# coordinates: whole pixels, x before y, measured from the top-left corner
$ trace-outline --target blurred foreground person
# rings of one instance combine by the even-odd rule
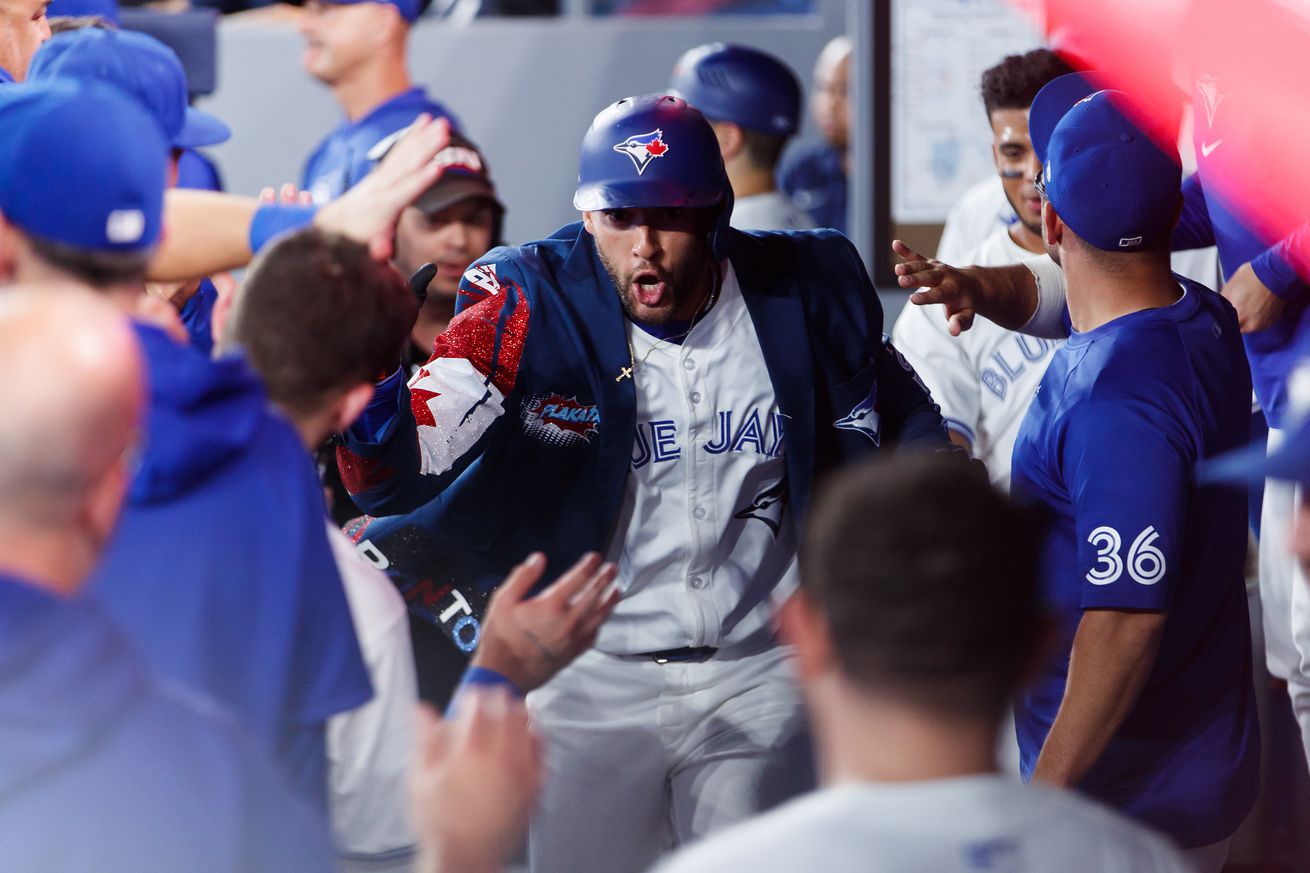
[[[991,870],[1140,873],[1189,870],[1164,840],[1110,811],[1071,793],[1022,784],[1000,774],[994,757],[999,724],[1011,699],[1037,667],[1047,629],[1041,614],[1037,525],[954,457],[921,456],[865,463],[832,480],[809,516],[803,548],[800,592],[783,608],[783,631],[792,644],[816,739],[825,788],[692,847],[660,868],[667,873],[820,869],[830,873]]]
[[[307,805],[294,798],[266,754],[225,714],[195,695],[159,683],[98,608],[75,598],[111,533],[137,458],[138,425],[145,401],[141,352],[129,323],[105,302],[71,286],[6,291],[0,298],[0,393],[6,414],[0,422],[0,485],[6,498],[0,504],[0,835],[5,869],[29,871],[83,870],[107,873],[203,869],[207,871],[327,871],[327,836]]]
[[[419,309],[414,295],[395,269],[370,257],[368,246],[322,230],[306,229],[279,238],[256,260],[226,317],[220,306],[221,350],[241,349],[265,382],[270,399],[296,428],[307,452],[354,422],[373,395],[373,376],[394,366]],[[392,581],[336,528],[328,533],[375,693],[368,705],[332,717],[327,728],[330,798],[334,835],[343,870],[409,870],[415,844],[406,789],[415,746],[413,713],[417,692],[406,605]],[[618,601],[609,587],[615,569],[592,554],[536,597],[527,598],[530,587],[540,580],[545,561],[530,559],[517,567],[492,600],[466,685],[476,685],[488,670],[522,694],[542,684],[592,644],[598,629]]]
[[[372,694],[324,531],[322,501],[314,472],[289,425],[270,412],[260,383],[240,359],[211,361],[156,327],[134,322],[149,372],[149,406],[141,461],[130,484],[124,512],[88,589],[160,675],[213,696],[230,706],[279,759],[306,796],[325,804],[324,724],[329,716],[365,703]],[[137,102],[113,87],[90,81],[56,79],[0,93],[0,280],[62,280],[88,286],[127,313],[139,313],[152,300],[144,294],[143,274],[160,238],[166,155],[164,133]]]

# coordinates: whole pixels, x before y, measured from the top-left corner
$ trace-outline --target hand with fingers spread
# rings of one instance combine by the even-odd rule
[[[901,288],[920,289],[910,295],[909,301],[916,305],[943,304],[950,334],[957,337],[972,326],[975,316],[980,315],[1009,330],[1023,330],[1035,313],[1039,300],[1039,288],[1032,269],[1022,263],[989,267],[973,266],[958,268],[921,255],[899,240],[894,240],[893,250],[903,261],[894,268]],[[1040,258],[1052,270],[1059,271],[1047,258]]]
[[[525,837],[529,817],[541,785],[543,768],[539,743],[530,728],[525,706],[503,689],[466,691],[452,720],[444,721],[426,704],[419,707],[417,737],[418,759],[412,782],[414,820],[421,844],[419,873],[492,873],[500,870]]]
[[[542,577],[546,562],[542,553],[535,553],[515,568],[491,597],[483,623],[481,640],[471,662],[472,666],[493,670],[507,678],[523,695],[543,685],[593,644],[599,629],[619,602],[619,592],[610,586],[618,570],[594,553],[587,554],[550,586],[530,598],[529,591]]]
[[[449,122],[444,118],[433,121],[426,115],[420,115],[409,130],[366,177],[340,197],[320,209],[315,219],[316,225],[368,244],[373,258],[386,261],[392,254],[395,226],[401,212],[442,175],[443,167],[432,160],[450,141]]]
[[[919,289],[910,295],[910,302],[916,305],[943,304],[949,324],[951,336],[957,336],[971,327],[976,313],[977,282],[965,271],[921,255],[899,240],[893,240],[893,252],[903,260],[894,268],[901,288]]]

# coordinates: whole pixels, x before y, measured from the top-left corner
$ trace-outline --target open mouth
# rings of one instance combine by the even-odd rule
[[[642,271],[633,276],[632,286],[635,298],[643,305],[650,307],[657,306],[663,299],[666,289],[666,283],[654,271]]]

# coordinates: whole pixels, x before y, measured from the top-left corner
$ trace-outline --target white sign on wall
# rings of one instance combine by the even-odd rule
[[[980,74],[1009,54],[1025,52],[1042,44],[1040,32],[1033,17],[1006,0],[895,0],[892,9],[892,220],[905,223],[940,223],[957,198],[972,184],[995,173],[990,147],[991,137],[979,94]]]

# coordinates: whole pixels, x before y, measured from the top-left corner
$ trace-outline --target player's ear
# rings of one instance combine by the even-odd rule
[[[1056,211],[1049,201],[1044,201],[1042,208],[1042,231],[1044,243],[1049,247],[1057,246],[1061,243],[1063,234],[1063,224]]]
[[[583,222],[585,230],[590,234],[594,236],[593,212],[589,211],[583,211]]]
[[[797,672],[802,682],[812,679],[829,671],[832,666],[832,648],[827,626],[820,611],[802,588],[791,596],[779,610],[778,621],[779,637],[786,643],[793,647]]]
[[[711,126],[718,142],[722,158],[726,162],[737,156],[744,149],[745,139],[743,131],[739,125],[729,122],[713,122]]]

